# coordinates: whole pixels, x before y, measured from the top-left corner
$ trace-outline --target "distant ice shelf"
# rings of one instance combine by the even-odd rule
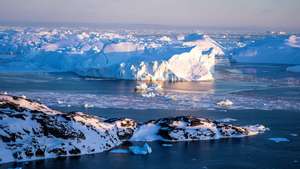
[[[141,35],[133,31],[131,32],[95,31],[83,29],[71,29],[57,28],[53,29],[45,28],[18,28],[11,27],[0,30],[0,71],[25,71],[60,72],[71,71],[79,74],[83,76],[119,79],[159,81],[191,81],[214,80],[213,71],[215,63],[215,56],[224,54],[222,47],[215,41],[206,35],[196,33],[186,34],[179,38],[174,37],[174,35],[146,34]]]
[[[231,59],[235,62],[242,63],[277,64],[290,64],[295,65],[300,64],[300,37],[293,35],[289,35],[284,34],[276,35],[271,35],[266,35],[262,37],[253,40],[247,43],[239,42],[244,44],[242,47],[236,48],[231,51]]]

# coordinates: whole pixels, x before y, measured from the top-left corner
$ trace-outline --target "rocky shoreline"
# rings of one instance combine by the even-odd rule
[[[144,123],[140,123],[132,119],[125,118],[111,119],[106,119],[96,116],[89,115],[81,112],[74,112],[66,113],[50,109],[41,103],[23,97],[19,97],[0,94],[0,163],[17,162],[57,157],[62,156],[70,156],[97,153],[113,149],[126,141],[151,141],[160,140],[173,142],[174,141],[206,140],[237,137],[243,137],[255,135],[262,133],[268,129],[262,125],[244,126],[242,127],[203,118],[199,118],[190,116],[184,116],[165,118],[149,121]]]

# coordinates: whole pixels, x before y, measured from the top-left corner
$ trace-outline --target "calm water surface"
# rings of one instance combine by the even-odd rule
[[[163,83],[164,92],[158,96],[151,98],[146,98],[134,93],[133,89],[137,83],[133,81],[118,81],[98,79],[82,78],[70,73],[0,73],[0,92],[6,91],[11,94],[18,95],[25,95],[48,105],[52,108],[67,112],[72,111],[81,111],[107,118],[116,117],[127,117],[142,121],[164,117],[184,115],[191,115],[216,119],[230,118],[237,119],[234,123],[239,125],[262,124],[271,129],[265,133],[257,136],[245,138],[226,139],[209,141],[179,142],[170,147],[164,147],[161,142],[151,142],[152,154],[144,156],[127,154],[115,154],[107,152],[97,154],[36,161],[21,163],[12,163],[0,165],[0,168],[23,167],[21,168],[36,169],[42,168],[51,169],[61,168],[68,169],[80,169],[115,168],[130,169],[134,168],[153,169],[252,169],[300,169],[300,94],[299,75],[285,72],[284,66],[279,67],[267,65],[262,66],[244,65],[236,65],[229,69],[223,68],[217,69],[217,79],[213,82],[191,83]],[[216,106],[215,102],[228,98],[234,102],[234,106],[230,109],[223,109]],[[268,139],[273,137],[281,137],[289,139],[289,142],[276,143]],[[94,105],[90,108],[85,108],[84,104]]]

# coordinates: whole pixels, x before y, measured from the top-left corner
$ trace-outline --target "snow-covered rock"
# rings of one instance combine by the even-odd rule
[[[0,95],[0,163],[16,161],[22,161],[56,157],[61,156],[77,155],[101,152],[112,148],[122,143],[122,141],[129,139],[135,130],[137,125],[136,122],[130,119],[108,119],[108,120],[78,112],[68,114],[53,110],[37,102],[19,97],[14,97],[6,95]]]
[[[257,125],[240,127],[211,120],[202,118],[198,118],[190,116],[178,116],[180,117],[168,118],[164,118],[150,121],[140,126],[135,132],[130,141],[153,141],[157,140],[172,141],[177,141],[200,140],[206,140],[226,138],[233,137],[244,137],[248,136],[255,135],[262,133],[268,129],[261,125]]]
[[[202,140],[252,136],[264,132],[267,128],[261,125],[246,126],[242,127],[222,123],[202,118],[187,116],[164,118],[143,123],[138,123],[133,120],[125,118],[115,119],[105,119],[80,112],[65,113],[51,109],[41,103],[24,98],[6,95],[0,95],[0,163],[24,161],[49,158],[53,158],[61,156],[69,156],[96,153],[112,149],[127,141],[153,141],[157,140],[174,141]],[[146,144],[142,147],[129,147],[129,152],[147,154],[152,152],[151,148]],[[121,152],[115,149],[116,154]]]

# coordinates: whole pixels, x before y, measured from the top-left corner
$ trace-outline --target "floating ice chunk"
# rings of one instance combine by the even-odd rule
[[[291,35],[288,39],[286,43],[288,45],[295,48],[300,48],[300,37],[298,37],[295,35]]]
[[[139,84],[135,87],[135,91],[139,93],[141,92],[142,93],[147,91],[148,89],[148,85],[145,83],[141,83]]]
[[[85,105],[84,103],[84,107],[87,108],[93,108],[94,106],[94,105],[86,103]]]
[[[299,135],[295,133],[291,133],[290,135],[294,137],[297,137]]]
[[[130,152],[126,149],[114,149],[109,152],[111,153],[122,154],[126,154]]]
[[[152,153],[152,150],[150,146],[146,143],[142,146],[130,146],[129,149],[130,152],[137,155],[146,155]]]
[[[291,72],[300,73],[300,65],[296,65],[298,66],[292,66],[287,68],[287,71]]]
[[[157,95],[153,92],[149,92],[149,93],[142,94],[143,97],[152,98],[150,97],[155,97]]]
[[[226,107],[231,107],[233,104],[233,102],[227,99],[225,100],[219,101],[217,104],[218,106],[228,108]]]
[[[8,92],[5,91],[1,94],[8,95]]]
[[[162,90],[162,88],[159,84],[153,83],[149,83],[149,84],[142,82],[143,83],[139,83],[135,88],[135,92],[139,93],[144,97],[154,97],[158,95],[159,95]]]
[[[63,104],[64,102],[60,100],[58,100],[57,103],[59,104]]]
[[[217,120],[215,121],[219,122],[228,123],[229,122],[238,121],[236,119],[230,118],[226,118]]]
[[[289,142],[290,140],[286,138],[277,137],[275,138],[270,138],[268,139],[277,143],[282,142]]]

